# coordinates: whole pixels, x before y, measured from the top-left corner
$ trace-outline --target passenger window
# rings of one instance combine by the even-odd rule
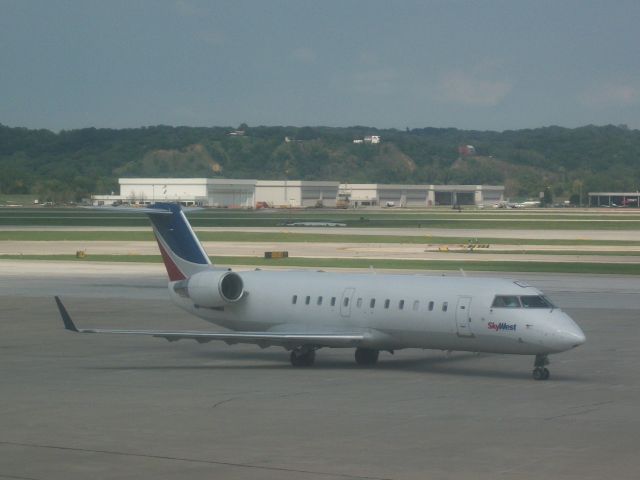
[[[363,307],[362,306],[362,298],[358,298],[357,301],[356,306],[359,308]]]
[[[448,302],[443,302],[442,307],[442,311],[445,312],[448,310]]]
[[[428,305],[428,309],[429,311],[433,311],[434,307],[434,302],[432,301],[430,301]]]
[[[331,297],[331,306],[335,306],[336,302],[336,297]]]
[[[297,297],[298,299],[297,295],[293,295],[292,300],[292,304],[294,304],[294,306],[297,302]]]
[[[345,307],[349,306],[349,297],[345,297],[343,301],[344,308]]]
[[[416,299],[413,303],[413,309],[414,311],[418,311],[419,307],[419,301],[417,300]]]
[[[398,306],[399,310],[403,310],[405,301],[404,300],[400,300]]]
[[[305,304],[308,305],[310,304],[310,296],[306,296],[305,300]]]
[[[370,308],[374,308],[375,306],[376,301],[375,299],[371,299],[370,302]]]
[[[517,296],[497,295],[494,299],[492,306],[492,308],[521,308],[520,302]]]
[[[321,297],[320,295],[317,300],[317,304],[318,306],[322,305],[323,299],[322,295]]]
[[[384,308],[387,309],[389,308],[390,304],[390,300],[388,299],[386,299],[384,304]]]

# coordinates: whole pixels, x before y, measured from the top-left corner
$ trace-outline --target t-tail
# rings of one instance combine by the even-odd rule
[[[179,204],[165,203],[156,203],[143,210],[151,220],[154,232],[170,281],[184,280],[197,273],[211,268],[211,262],[194,232]]]

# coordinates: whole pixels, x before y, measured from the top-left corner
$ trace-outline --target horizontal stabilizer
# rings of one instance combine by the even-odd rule
[[[140,207],[120,207],[101,206],[97,207],[84,207],[88,209],[122,213],[130,213],[158,215],[170,215],[173,213],[167,209],[154,208]]]
[[[72,320],[66,309],[58,296],[54,296],[55,300],[61,316],[66,330],[75,332],[79,332]]]

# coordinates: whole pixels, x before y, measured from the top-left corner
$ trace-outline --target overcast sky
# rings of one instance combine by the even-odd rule
[[[373,126],[383,128],[450,127],[485,130],[520,129],[551,125],[572,127],[590,124],[624,124],[640,129],[640,1],[540,1],[358,1],[354,0],[230,1],[164,0],[152,1],[60,1],[0,0],[0,124],[58,130],[93,126],[119,128],[161,124],[197,126],[278,125]]]

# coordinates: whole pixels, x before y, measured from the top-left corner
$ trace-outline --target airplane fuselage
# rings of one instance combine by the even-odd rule
[[[584,335],[570,317],[556,307],[525,307],[522,302],[516,307],[495,307],[496,296],[523,298],[543,297],[539,290],[521,283],[503,279],[417,275],[355,274],[301,271],[268,271],[256,270],[241,272],[245,293],[242,301],[219,308],[202,307],[176,293],[171,282],[169,288],[172,298],[179,306],[205,320],[236,331],[270,331],[343,332],[369,330],[371,336],[360,346],[380,350],[395,350],[405,348],[418,348],[535,355],[561,352],[584,343]]]

